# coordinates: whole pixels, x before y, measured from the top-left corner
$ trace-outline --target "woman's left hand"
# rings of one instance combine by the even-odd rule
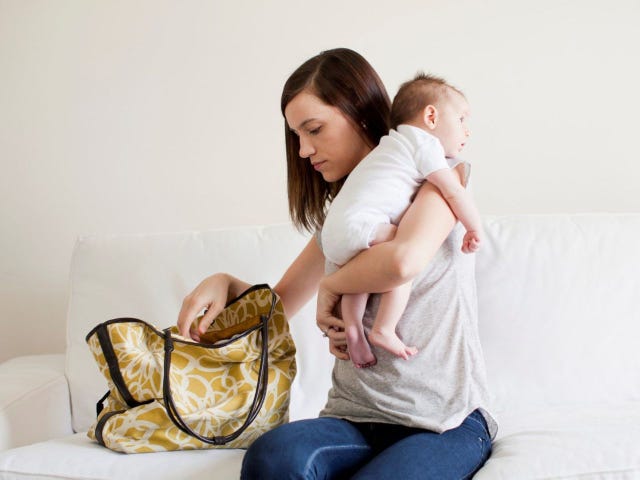
[[[335,315],[336,308],[339,303],[341,296],[327,288],[326,284],[323,279],[320,283],[317,298],[317,306],[316,321],[319,328],[330,341],[330,352],[339,359],[346,360],[350,359],[347,349],[344,328],[344,321]]]

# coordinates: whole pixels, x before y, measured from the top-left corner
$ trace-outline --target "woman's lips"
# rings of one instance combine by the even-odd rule
[[[317,171],[327,162],[325,161],[321,161],[313,164],[313,168]]]

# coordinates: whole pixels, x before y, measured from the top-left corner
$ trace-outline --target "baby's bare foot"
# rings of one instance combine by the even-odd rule
[[[397,356],[406,360],[411,356],[416,354],[419,350],[415,347],[407,347],[394,332],[389,333],[377,330],[372,330],[369,334],[369,342],[376,346],[384,349]]]
[[[355,328],[347,328],[345,331],[349,355],[356,368],[367,368],[376,364],[377,362],[376,358],[372,352],[364,334],[364,332],[354,327]]]

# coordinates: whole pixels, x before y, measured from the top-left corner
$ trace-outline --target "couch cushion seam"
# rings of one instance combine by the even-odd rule
[[[35,472],[24,472],[5,469],[1,469],[0,473],[6,473],[19,476],[32,477],[36,475],[42,478],[61,479],[84,480],[105,480],[101,477],[74,476],[58,474],[46,474]]]
[[[604,470],[592,471],[564,476],[540,477],[540,480],[565,480],[578,479],[582,477],[593,475],[605,474],[616,473],[625,473],[629,472],[633,473],[640,472],[640,465],[635,467],[620,469]]]
[[[29,396],[37,393],[48,388],[57,382],[62,378],[65,380],[64,383],[67,387],[67,393],[68,391],[68,381],[66,380],[66,376],[63,374],[49,381],[45,384],[39,385],[38,387],[18,395],[12,398],[5,404],[0,406],[0,411],[4,410],[23,400]]]

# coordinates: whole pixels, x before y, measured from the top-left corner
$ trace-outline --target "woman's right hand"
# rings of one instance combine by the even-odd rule
[[[184,298],[177,323],[180,334],[186,338],[190,337],[196,341],[200,341],[200,335],[204,333],[211,324],[215,318],[224,308],[227,302],[232,281],[232,277],[223,273],[218,273],[206,278],[188,295]],[[197,317],[204,309],[208,309],[198,324],[196,324]]]
[[[346,337],[344,330],[344,321],[334,314],[340,300],[340,295],[333,292],[326,286],[326,282],[321,281],[319,287],[317,298],[316,323],[325,336],[329,338],[330,345],[330,352],[339,359],[346,360],[350,359],[347,348]]]

